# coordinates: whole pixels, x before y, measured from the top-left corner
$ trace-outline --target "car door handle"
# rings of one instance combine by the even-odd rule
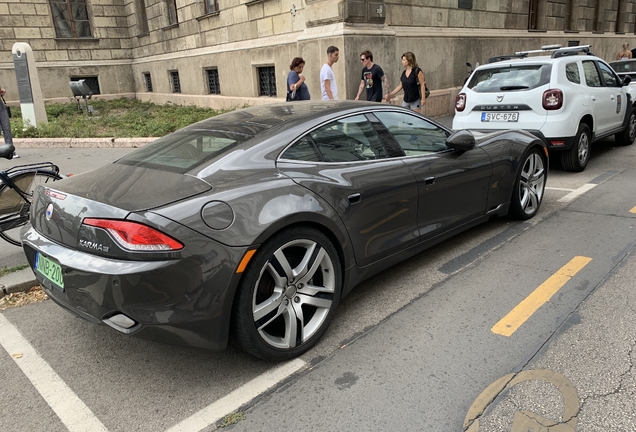
[[[591,97],[592,101],[596,101],[596,97],[593,96]]]
[[[612,101],[615,100],[615,96],[613,95],[611,95],[610,98]]]
[[[435,180],[435,177],[428,177],[424,179],[425,184],[430,185],[434,184]]]
[[[359,193],[355,193],[348,196],[348,199],[351,204],[356,204],[360,202],[361,198],[361,194]]]

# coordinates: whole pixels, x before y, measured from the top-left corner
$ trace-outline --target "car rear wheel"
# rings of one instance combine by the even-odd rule
[[[520,219],[530,219],[537,213],[541,204],[545,189],[546,177],[545,161],[541,154],[540,150],[535,148],[530,150],[525,156],[517,177],[511,202],[511,215]]]
[[[571,149],[561,154],[561,160],[563,168],[567,171],[575,172],[579,172],[584,170],[589,161],[590,156],[591,136],[589,128],[586,124],[581,123],[578,129],[574,144]]]
[[[307,227],[296,227],[277,234],[259,248],[242,278],[234,305],[233,328],[235,339],[243,350],[265,360],[280,361],[296,357],[311,348],[326,330],[334,314],[340,298],[342,282],[342,270],[336,249],[327,237],[318,230]]]
[[[631,145],[634,141],[636,137],[636,113],[633,106],[630,111],[629,118],[627,126],[624,130],[614,136],[617,144],[623,146]]]

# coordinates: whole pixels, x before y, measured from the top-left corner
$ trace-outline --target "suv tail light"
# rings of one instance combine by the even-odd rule
[[[465,109],[466,105],[466,95],[465,93],[461,93],[456,96],[455,109],[460,112],[461,112]]]
[[[119,245],[128,250],[135,251],[144,251],[148,252],[157,251],[175,251],[183,248],[183,244],[153,228],[136,222],[121,220],[85,218],[82,224],[105,229]]]
[[[563,94],[561,90],[557,89],[552,89],[550,90],[546,90],[543,94],[542,105],[545,110],[556,110],[561,108],[563,104]]]

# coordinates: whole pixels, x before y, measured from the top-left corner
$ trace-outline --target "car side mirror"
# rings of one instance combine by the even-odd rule
[[[469,150],[475,147],[475,140],[474,136],[471,131],[465,130],[459,130],[452,133],[446,142],[447,146],[453,149],[460,150],[464,151]]]
[[[627,75],[623,78],[622,85],[625,86],[626,86],[630,84],[632,79],[631,78],[629,75]]]

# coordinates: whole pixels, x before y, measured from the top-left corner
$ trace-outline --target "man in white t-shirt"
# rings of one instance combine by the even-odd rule
[[[327,50],[327,59],[320,72],[320,82],[323,100],[338,100],[338,95],[335,77],[332,67],[333,64],[339,60],[339,49],[334,46],[330,46]]]

